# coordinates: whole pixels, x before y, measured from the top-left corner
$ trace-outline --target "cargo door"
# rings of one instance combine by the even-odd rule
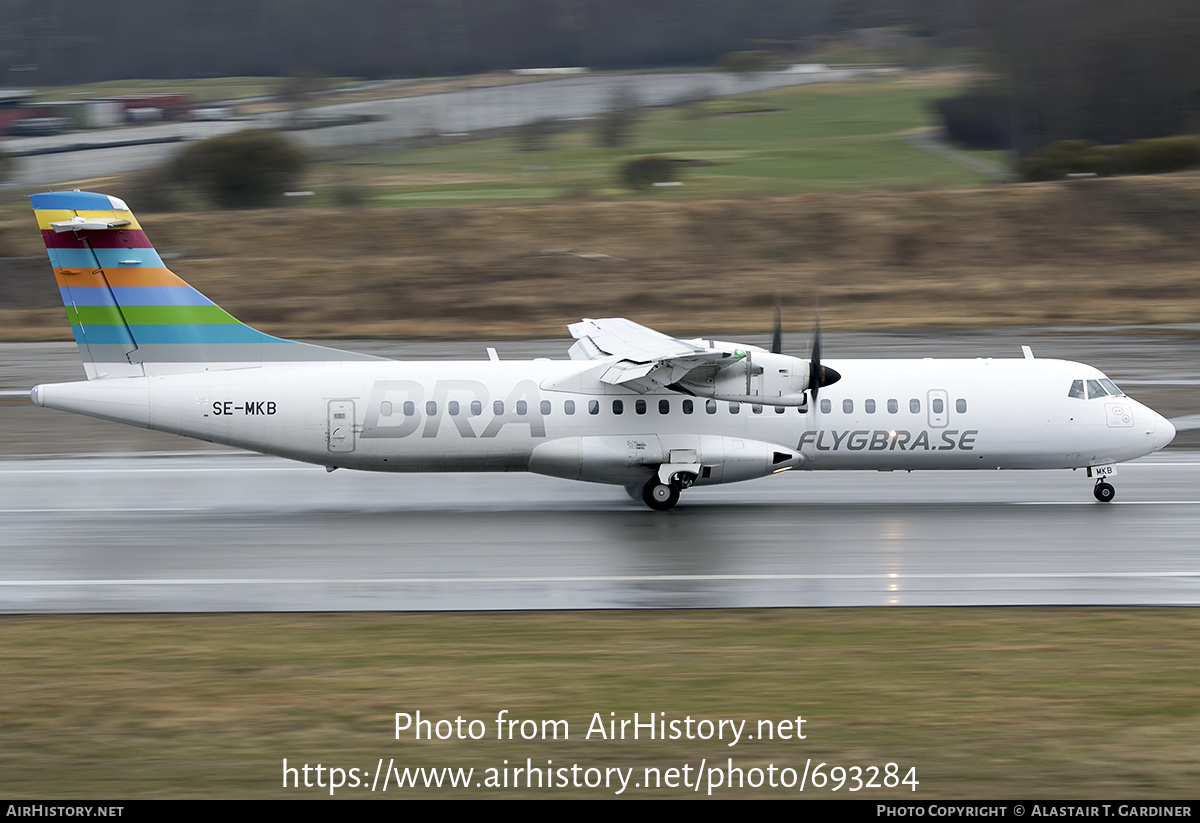
[[[349,453],[354,451],[356,446],[355,421],[355,405],[353,401],[347,400],[334,400],[329,402],[328,411],[327,445],[329,453]]]

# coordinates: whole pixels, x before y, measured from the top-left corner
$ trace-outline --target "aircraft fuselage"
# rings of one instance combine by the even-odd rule
[[[662,465],[696,466],[696,486],[762,477],[785,469],[1050,469],[1107,465],[1147,454],[1168,443],[1174,429],[1154,411],[1125,396],[1069,397],[1072,382],[1104,378],[1096,368],[1064,360],[1014,359],[829,361],[845,379],[820,391],[817,402],[800,407],[718,401],[665,390],[642,394],[591,379],[603,365],[576,361],[391,361],[274,363],[182,373],[38,386],[33,399],[42,405],[330,467],[383,471],[531,471],[569,478],[626,485],[644,482]]]

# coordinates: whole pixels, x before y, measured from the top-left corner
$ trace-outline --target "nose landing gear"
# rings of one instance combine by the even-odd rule
[[[1094,486],[1093,494],[1098,501],[1103,502],[1111,502],[1115,496],[1115,487],[1101,478]]]

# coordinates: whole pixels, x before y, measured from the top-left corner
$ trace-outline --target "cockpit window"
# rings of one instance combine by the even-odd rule
[[[1086,381],[1086,399],[1092,399],[1109,396],[1124,397],[1124,393],[1109,378],[1091,379]],[[1083,399],[1085,395],[1085,380],[1073,380],[1068,394],[1069,398]]]

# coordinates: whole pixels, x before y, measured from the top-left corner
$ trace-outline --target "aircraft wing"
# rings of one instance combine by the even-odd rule
[[[577,341],[570,349],[571,359],[590,360],[616,358],[616,362],[600,377],[601,382],[616,385],[623,385],[641,392],[672,385],[697,368],[708,365],[716,369],[743,356],[723,349],[705,348],[695,343],[674,338],[623,318],[596,319],[587,319],[569,326],[569,331]]]

